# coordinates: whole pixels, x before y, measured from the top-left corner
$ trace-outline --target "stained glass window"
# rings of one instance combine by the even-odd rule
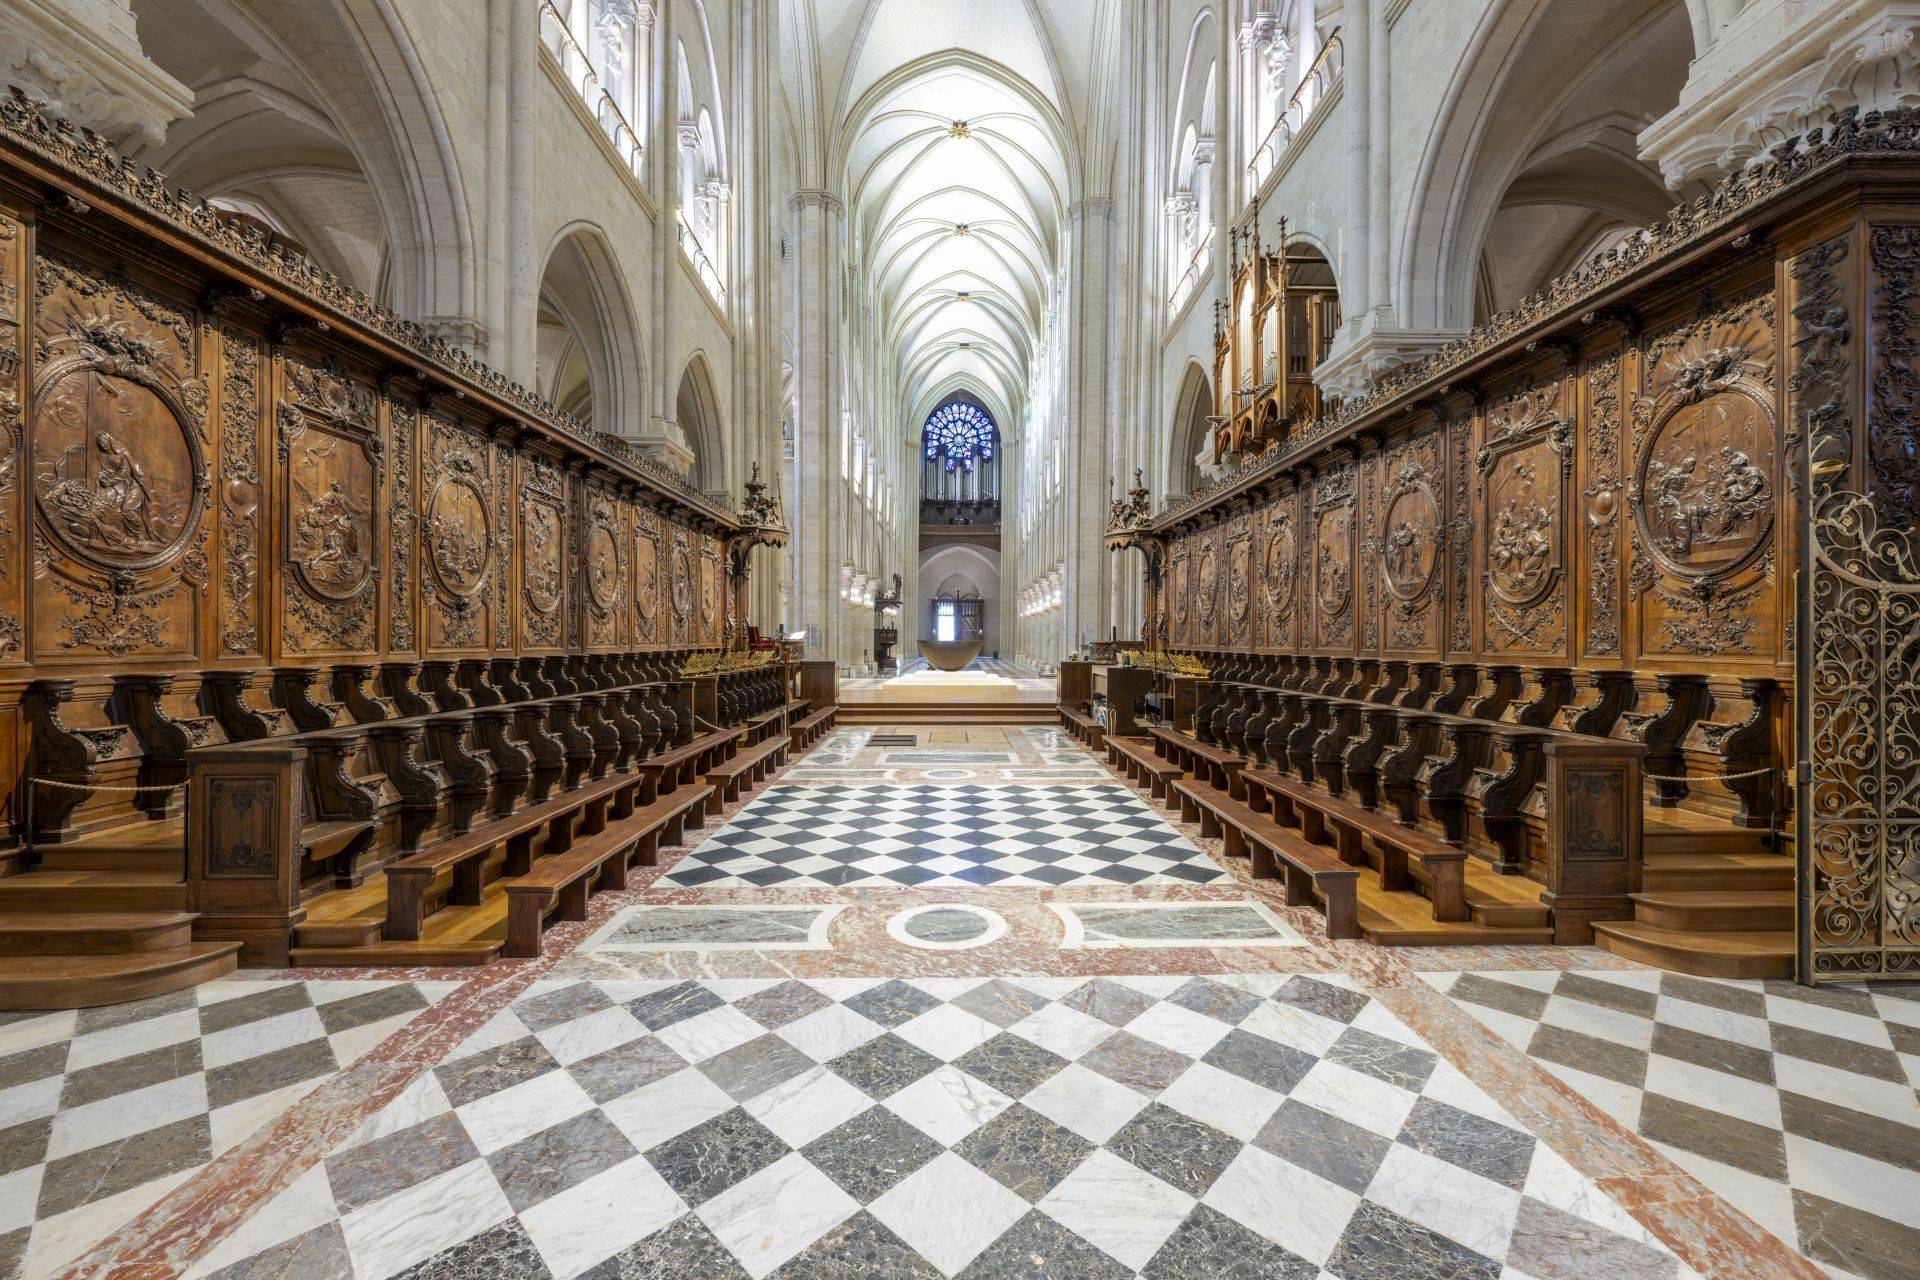
[[[948,472],[972,470],[978,461],[993,458],[995,428],[990,416],[973,404],[956,401],[940,406],[927,420],[924,430],[925,457],[930,460],[940,460]]]

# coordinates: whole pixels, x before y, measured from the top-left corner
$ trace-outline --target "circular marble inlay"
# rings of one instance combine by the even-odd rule
[[[994,911],[970,905],[937,903],[918,906],[896,914],[887,923],[887,932],[897,941],[917,948],[939,950],[960,950],[983,946],[1004,936],[1008,928],[1006,921]]]
[[[975,775],[975,771],[970,769],[948,768],[944,769],[928,769],[920,771],[924,777],[931,780],[961,780],[972,779]]]

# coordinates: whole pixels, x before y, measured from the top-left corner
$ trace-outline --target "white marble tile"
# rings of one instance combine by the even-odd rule
[[[765,1034],[765,1028],[731,1005],[712,1009],[655,1031],[655,1036],[690,1062],[699,1062]]]
[[[1821,1033],[1855,1044],[1891,1048],[1890,1034],[1881,1019],[1830,1008],[1796,998],[1769,995],[1765,997],[1768,1016],[1772,1021]]]
[[[1654,1024],[1650,1019],[1581,1000],[1560,996],[1550,997],[1541,1019],[1545,1023],[1591,1035],[1615,1044],[1621,1044],[1644,1050],[1650,1047]]]
[[[1115,1030],[1111,1024],[1062,1004],[1047,1005],[1015,1023],[1009,1029],[1017,1034],[1071,1061],[1076,1060],[1111,1036]]]
[[[741,1105],[745,1110],[791,1146],[799,1147],[828,1132],[871,1107],[873,1099],[826,1067],[817,1067],[775,1086]]]
[[[72,1042],[67,1063],[69,1072],[199,1037],[200,1023],[198,1009],[188,1009],[179,1012],[79,1036]]]
[[[636,1156],[596,1175],[522,1212],[521,1221],[555,1277],[572,1277],[670,1224],[686,1210],[685,1203],[644,1159]]]
[[[1764,1229],[1784,1241],[1797,1241],[1797,1229],[1790,1189],[1786,1184],[1757,1176],[1672,1145],[1655,1142],[1653,1146],[1676,1164],[1751,1218]]]
[[[1776,1129],[1783,1127],[1778,1090],[1772,1086],[1678,1060],[1656,1055],[1649,1059],[1645,1087],[1648,1092],[1664,1095],[1693,1105]]]
[[[1147,1096],[1075,1063],[1068,1066],[1028,1093],[1022,1100],[1025,1105],[1097,1145],[1102,1145],[1150,1102]]]
[[[324,1081],[325,1077],[316,1077],[214,1110],[209,1115],[212,1149],[215,1155],[223,1154],[256,1131],[269,1120],[279,1115]]]
[[[1504,1259],[1520,1204],[1519,1193],[1466,1170],[1403,1145],[1394,1144],[1367,1188],[1367,1197],[1492,1259]]]
[[[946,1274],[955,1275],[1028,1211],[1027,1202],[1004,1185],[948,1151],[916,1171],[868,1206],[873,1215]]]
[[[1516,1128],[1525,1128],[1450,1062],[1443,1059],[1436,1064],[1422,1091],[1424,1095],[1471,1113]]]
[[[343,1069],[354,1064],[369,1051],[403,1028],[417,1016],[418,1012],[409,1012],[335,1033],[328,1038],[337,1061]]]
[[[1527,1195],[1618,1234],[1657,1248],[1665,1248],[1615,1201],[1543,1142],[1536,1148],[1523,1189]]]
[[[1143,1268],[1196,1204],[1194,1198],[1150,1175],[1104,1149],[1093,1154],[1042,1199],[1038,1208],[1131,1268]]]
[[[1193,1058],[1202,1057],[1220,1040],[1233,1030],[1232,1026],[1217,1019],[1193,1012],[1179,1005],[1162,1002],[1151,1007],[1127,1024],[1126,1030],[1143,1038]]]
[[[1372,1077],[1324,1059],[1315,1064],[1290,1093],[1291,1098],[1389,1138],[1398,1134],[1415,1101],[1415,1095]]]
[[[358,1280],[381,1280],[509,1219],[513,1211],[485,1162],[474,1160],[350,1213],[341,1220],[341,1228],[355,1265]]]
[[[78,1015],[76,1010],[58,1011],[0,1026],[0,1056],[6,1056],[66,1040],[72,1038]]]
[[[1749,1016],[1713,1006],[1663,994],[1657,999],[1656,1018],[1661,1023],[1733,1043],[1764,1050],[1771,1050],[1771,1034],[1766,1020]]]
[[[191,1176],[192,1169],[170,1174],[36,1223],[31,1232],[21,1280],[44,1280],[57,1274],[102,1237],[136,1217]]]
[[[965,1010],[949,1004],[943,1004],[894,1029],[894,1035],[945,1061],[951,1061],[999,1034],[1000,1027]]]
[[[776,1029],[776,1034],[818,1062],[827,1062],[883,1034],[884,1028],[837,1003]],[[851,995],[873,984],[869,981],[846,994]]]
[[[1841,1070],[1786,1055],[1775,1055],[1773,1061],[1779,1090],[1814,1098],[1850,1110],[1861,1111],[1913,1127],[1920,1127],[1920,1102],[1913,1088]]]
[[[949,1065],[937,1069],[887,1098],[883,1105],[942,1143],[950,1146],[1010,1106],[1013,1101],[1007,1095]]]
[[[496,1015],[442,1060],[443,1064],[453,1062],[485,1050],[498,1047],[529,1035],[530,1031],[511,1010],[507,1009]]]
[[[1231,1219],[1255,1231],[1289,1251],[1316,1264],[1323,1264],[1334,1250],[1349,1219],[1360,1202],[1360,1197],[1264,1150],[1250,1146],[1243,1149],[1207,1192],[1204,1202]]]
[[[45,1167],[43,1163],[12,1171],[0,1178],[0,1235],[32,1225]]]
[[[1197,1061],[1158,1097],[1161,1103],[1207,1123],[1245,1142],[1251,1142],[1284,1101],[1282,1095],[1230,1073]]]
[[[238,1228],[199,1259],[188,1271],[184,1280],[197,1280],[296,1237],[339,1216],[323,1161],[311,1168],[244,1220]]]
[[[1881,1216],[1894,1215],[1912,1223],[1920,1219],[1920,1173],[1794,1134],[1786,1134],[1785,1142],[1790,1184],[1795,1188]]]
[[[303,1008],[208,1034],[202,1038],[201,1045],[204,1066],[209,1070],[248,1058],[324,1038],[326,1033],[317,1009]]]
[[[653,1082],[605,1106],[602,1112],[643,1152],[732,1108],[733,1099],[695,1068],[687,1068]]]
[[[595,1108],[594,1100],[565,1071],[552,1071],[460,1106],[457,1114],[482,1154],[497,1150]]]
[[[858,1211],[859,1204],[796,1151],[732,1187],[699,1208],[699,1216],[755,1279],[766,1275]]]
[[[615,1006],[541,1030],[534,1034],[561,1065],[570,1065],[647,1034],[645,1026],[624,1007]]]
[[[208,1109],[205,1076],[196,1073],[58,1112],[54,1121],[48,1149],[48,1159],[56,1159],[201,1114]]]
[[[63,1077],[57,1073],[41,1079],[0,1090],[0,1130],[51,1115],[56,1111],[63,1086]]]
[[[1536,1065],[1559,1079],[1630,1131],[1637,1132],[1645,1094],[1643,1089],[1552,1062],[1536,1060]]]
[[[388,1104],[366,1120],[338,1149],[343,1151],[412,1127],[453,1109],[434,1072],[428,1071],[417,1078]]]

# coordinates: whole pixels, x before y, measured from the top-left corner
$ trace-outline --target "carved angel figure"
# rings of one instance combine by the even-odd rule
[[[364,564],[358,522],[362,510],[337,480],[331,480],[323,491],[313,497],[296,517],[294,525],[294,558],[315,578],[331,584],[343,584],[355,580]]]
[[[1546,533],[1551,517],[1545,506],[1534,503],[1523,509],[1517,496],[1510,497],[1495,517],[1488,556],[1493,568],[1510,591],[1524,591],[1537,585],[1551,566],[1552,544]]]

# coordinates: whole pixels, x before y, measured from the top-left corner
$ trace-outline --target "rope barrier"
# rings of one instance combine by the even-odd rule
[[[1711,781],[1726,782],[1741,780],[1776,772],[1772,765],[1744,772],[1727,774],[1679,775],[1663,775],[1643,774],[1643,780],[1659,782],[1707,782]],[[1784,774],[1791,771],[1778,770]]]
[[[33,777],[28,782],[68,790],[94,792],[135,793],[173,791],[189,785],[186,781],[170,784],[156,784],[129,786],[116,786],[104,784],[75,784],[51,778]]]

